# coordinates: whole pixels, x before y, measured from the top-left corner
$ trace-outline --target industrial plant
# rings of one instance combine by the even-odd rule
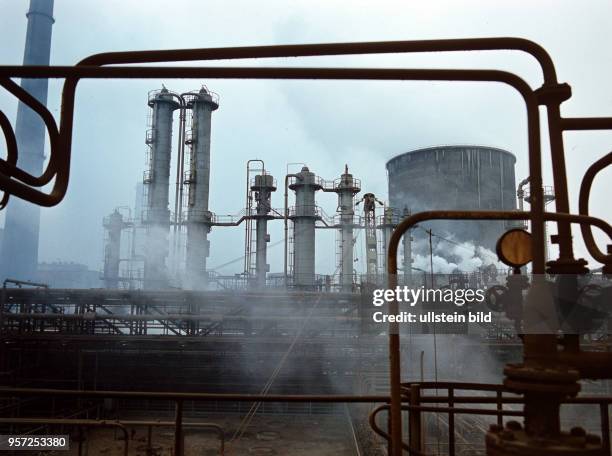
[[[19,101],[15,122],[0,110],[0,122],[5,142],[0,142],[0,187],[5,220],[1,238],[0,363],[0,449],[20,454],[14,442],[52,437],[29,454],[120,455],[382,455],[599,456],[611,454],[612,357],[610,352],[612,231],[608,221],[589,215],[589,197],[595,176],[612,163],[611,153],[590,165],[582,181],[577,213],[570,211],[562,135],[565,130],[612,130],[612,118],[562,118],[558,106],[572,95],[568,85],[557,82],[549,53],[533,42],[516,38],[495,38],[113,52],[90,56],[74,66],[50,66],[54,0],[30,0],[23,66],[0,66],[0,86]],[[216,161],[216,118],[228,93],[215,93],[217,79],[363,79],[503,82],[520,92],[528,110],[529,176],[517,175],[515,151],[467,143],[396,150],[386,164],[386,194],[372,192],[374,184],[358,176],[356,158],[347,156],[341,169],[317,169],[309,163],[287,163],[284,175],[273,175],[266,156],[257,155],[243,163],[225,156]],[[39,261],[40,207],[53,211],[75,187],[69,187],[76,82],[90,78],[190,79],[193,91],[173,90],[171,82],[153,82],[142,98],[147,120],[133,135],[143,139],[144,167],[133,177],[137,196],[130,206],[116,200],[113,211],[98,214],[104,239],[92,239],[92,247],[102,252],[99,271],[72,261]],[[509,49],[528,53],[541,63],[545,84],[534,89],[510,73],[490,70],[405,70],[374,68],[171,66],[159,64],[213,60]],[[381,324],[374,312],[394,316],[410,311],[408,290],[440,291],[430,306],[427,323],[403,325],[390,319]],[[235,273],[220,273],[212,233],[238,232],[245,245]],[[222,187],[213,185],[217,162],[232,174],[244,197],[242,207],[226,207]],[[60,113],[52,114],[46,109],[49,77],[63,82]],[[455,313],[479,315],[450,324],[431,323],[447,306]],[[541,149],[539,106],[546,110],[551,150]],[[486,297],[482,300],[443,303],[442,292]],[[581,237],[595,263],[576,257],[575,239]],[[541,164],[552,163],[553,181],[544,185]],[[334,269],[320,268],[317,258],[334,257]],[[332,230],[335,239],[322,247],[317,237]],[[604,246],[593,237],[593,226],[608,236]],[[272,240],[271,228],[284,235]],[[388,290],[392,298],[376,302]]]

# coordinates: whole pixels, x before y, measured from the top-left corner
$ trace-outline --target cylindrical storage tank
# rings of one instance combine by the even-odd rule
[[[407,209],[413,213],[432,210],[516,210],[515,183],[515,158],[512,153],[498,148],[482,146],[464,145],[439,146],[415,150],[398,155],[387,162],[390,206],[400,211]],[[503,221],[437,221],[424,224],[440,235],[447,235],[460,242],[465,241],[493,250],[497,240],[504,231],[507,224]],[[414,231],[414,238],[421,237],[422,233]]]
[[[297,178],[288,187],[295,191],[295,208],[294,213],[290,214],[294,227],[294,250],[293,273],[293,283],[295,287],[304,289],[313,288],[315,284],[315,225],[318,215],[315,200],[315,192],[321,189],[321,185],[315,175],[307,167],[303,167]]]

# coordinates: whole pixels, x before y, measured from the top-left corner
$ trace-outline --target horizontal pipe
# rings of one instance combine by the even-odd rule
[[[288,45],[232,47],[220,48],[110,52],[93,55],[82,60],[78,65],[94,65],[151,63],[171,61],[220,60],[262,58],[305,57],[317,56],[404,53],[487,51],[521,51],[529,54],[537,60],[541,67],[545,83],[556,84],[556,74],[553,62],[547,51],[535,42],[521,38],[509,37],[488,37],[486,38],[473,38],[430,40],[417,40],[370,42],[324,43]]]
[[[22,388],[8,388],[0,387],[0,397],[68,397],[91,398],[138,399],[164,400],[239,402],[294,402],[339,403],[386,403],[390,402],[390,397],[385,395],[268,395],[222,393],[195,393],[161,392],[85,390]],[[487,404],[491,403],[514,404],[520,404],[524,402],[524,397],[520,396],[499,398],[490,396],[463,396],[453,395],[452,400],[456,403],[464,403],[468,404],[477,403]],[[603,404],[612,404],[612,396],[578,396],[573,398],[565,398],[561,403],[586,405]],[[451,398],[447,396],[422,396],[421,403],[448,403]],[[456,391],[462,390],[462,382],[453,383],[440,382],[440,384],[451,384]],[[514,395],[514,393],[505,390],[503,385],[489,385],[497,388]],[[428,388],[433,388],[436,382],[424,382]],[[136,424],[130,422],[124,424]],[[492,391],[487,389],[482,391]]]
[[[0,78],[42,78],[131,79],[154,79],[173,78],[180,79],[203,78],[238,79],[297,79],[364,80],[412,80],[435,81],[475,81],[494,82],[519,81],[526,91],[530,92],[529,86],[520,78],[514,74],[498,70],[442,69],[364,68],[304,67],[214,67],[210,66],[198,67],[135,67],[109,66],[105,67],[85,66],[36,66],[0,66]]]
[[[612,378],[612,352],[588,352],[582,351],[577,353],[567,352],[561,352],[557,355],[560,362],[570,367],[579,371],[581,378],[598,379],[608,379]]]
[[[562,130],[568,131],[572,130],[576,131],[581,130],[612,130],[612,117],[603,117],[597,118],[594,117],[590,118],[561,118],[561,126]]]
[[[93,317],[82,314],[38,313],[9,313],[5,312],[3,316],[6,321],[15,320],[35,320],[54,321],[58,320],[95,322],[96,321],[164,321],[168,320],[185,321],[211,321],[215,322],[248,321],[304,321],[306,317],[298,316],[226,316],[221,314],[209,315],[169,314],[146,315],[118,314],[104,314],[98,313]],[[364,319],[360,317],[340,316],[311,316],[308,320],[343,322],[359,322]]]
[[[19,388],[0,388],[0,397],[42,396],[96,398],[135,399],[165,400],[176,401],[213,401],[246,402],[309,402],[332,403],[375,403],[388,402],[390,397],[382,395],[270,395],[223,393],[194,393],[160,392],[114,391],[104,391],[100,390],[90,391],[54,389]]]
[[[210,68],[166,67],[109,67],[101,68],[93,66],[63,67],[34,67],[2,66],[0,70],[0,83],[6,84],[10,77],[67,77],[62,96],[61,131],[58,147],[52,148],[51,155],[45,174],[50,170],[56,178],[53,188],[48,194],[27,185],[22,181],[10,179],[14,173],[18,173],[20,169],[8,163],[3,164],[7,169],[0,176],[0,189],[21,198],[42,206],[53,206],[59,203],[65,195],[69,178],[75,91],[79,79],[84,77],[101,78],[199,78],[203,77],[269,79],[349,79],[372,80],[420,80],[502,82],[514,87],[527,100],[533,101],[533,93],[528,84],[516,75],[502,71],[486,70],[413,70],[390,69],[312,68]]]

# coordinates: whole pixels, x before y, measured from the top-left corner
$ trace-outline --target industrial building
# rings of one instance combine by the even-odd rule
[[[593,177],[610,163],[610,155],[590,167],[581,190],[579,216],[562,210],[566,185],[555,177],[555,210],[543,206],[554,199],[542,184],[538,144],[531,132],[531,176],[516,185],[514,154],[498,148],[473,145],[437,146],[403,153],[387,161],[388,195],[375,195],[354,171],[349,157],[343,169],[315,169],[301,162],[297,171],[273,177],[262,157],[227,164],[243,183],[244,206],[227,209],[211,185],[211,156],[215,156],[215,111],[223,108],[222,95],[214,92],[214,80],[185,72],[197,89],[182,93],[164,85],[143,95],[149,114],[144,133],[146,156],[134,207],[120,206],[99,218],[104,231],[102,265],[95,281],[81,264],[42,264],[37,276],[39,206],[61,202],[30,190],[37,186],[21,171],[42,174],[45,124],[26,115],[32,100],[20,102],[16,125],[19,154],[15,169],[0,166],[0,185],[8,199],[2,258],[15,254],[17,267],[3,270],[4,285],[0,299],[0,434],[69,436],[72,455],[390,455],[610,455],[611,360],[609,347],[611,250],[600,252],[590,230],[593,224],[612,234],[609,224],[588,215],[588,198]],[[440,290],[486,290],[486,300],[467,309],[494,314],[494,323],[446,327],[421,325],[416,329],[374,323],[373,290],[402,286]],[[161,70],[180,78],[185,67],[145,67],[134,69],[120,64],[227,58],[226,52],[248,57],[334,55],[344,48],[332,44],[312,47],[171,51],[113,53],[85,60],[86,72],[142,72]],[[18,77],[28,64],[48,64],[54,1],[31,0],[24,67],[0,67],[0,84],[11,87],[2,76]],[[497,252],[499,260],[476,269],[442,273],[434,268],[432,236]],[[231,229],[244,235],[242,271],[224,276],[210,268],[211,231]],[[573,258],[571,237],[563,232],[569,222],[581,224],[583,238],[601,267],[588,272],[585,260]],[[533,329],[533,313],[551,310],[567,325],[555,332]],[[407,51],[471,48],[471,42],[404,42]],[[274,223],[283,229],[283,262],[271,263],[269,230]],[[546,221],[558,227],[559,258],[546,264]],[[569,119],[567,129],[612,128],[612,119]],[[44,105],[47,71],[41,68],[31,87],[23,86]],[[315,241],[320,230],[334,230],[336,242],[321,252]],[[334,272],[317,270],[317,257],[333,253]],[[353,43],[350,51],[379,52],[381,44]],[[63,117],[56,144],[70,147]],[[521,244],[503,244],[507,233],[519,232]],[[52,150],[53,171],[61,181],[57,150]],[[320,208],[323,199],[337,206],[333,215]],[[383,308],[398,315],[398,299]],[[430,262],[426,270],[415,265],[420,257]],[[431,79],[451,77],[431,69]],[[476,41],[476,50],[498,42]],[[66,76],[68,91],[78,70]],[[33,145],[22,139],[24,133],[38,141]]]

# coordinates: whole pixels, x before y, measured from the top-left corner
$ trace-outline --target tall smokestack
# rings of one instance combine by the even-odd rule
[[[4,277],[32,280],[36,278],[38,259],[40,207],[17,198],[12,198],[7,207],[2,249],[2,272]],[[19,102],[16,123],[16,137],[19,151],[18,166],[36,177],[42,173],[44,161],[45,126],[39,116],[23,104]],[[29,10],[26,15],[28,21],[23,65],[49,65],[53,18],[54,0],[31,0]],[[43,104],[47,103],[48,79],[22,79],[20,86]]]

